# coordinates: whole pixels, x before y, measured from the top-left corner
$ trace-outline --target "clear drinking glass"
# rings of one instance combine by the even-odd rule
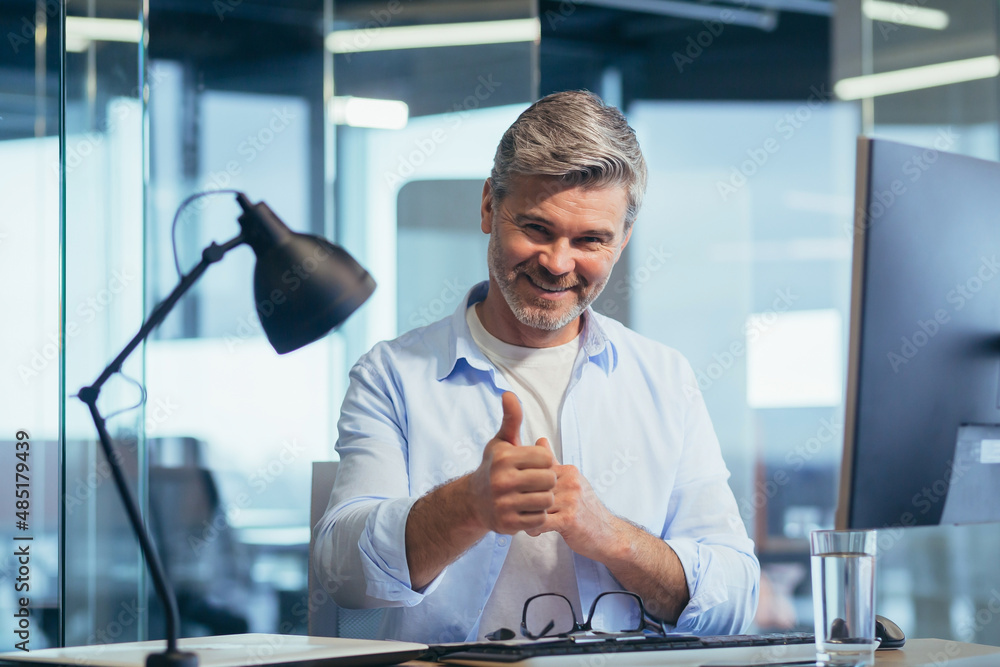
[[[876,647],[874,599],[875,581],[876,530],[827,530],[811,532],[811,564],[816,646],[819,660],[829,665],[870,665],[874,663],[874,651]]]

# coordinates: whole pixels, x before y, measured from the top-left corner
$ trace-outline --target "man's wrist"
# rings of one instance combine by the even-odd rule
[[[454,480],[450,490],[453,495],[454,506],[458,510],[456,518],[458,525],[464,532],[485,534],[489,529],[484,517],[482,517],[479,508],[478,498],[473,488],[472,472]]]
[[[613,514],[608,523],[607,538],[596,540],[600,554],[592,559],[602,563],[611,569],[619,565],[631,563],[633,559],[634,526]]]

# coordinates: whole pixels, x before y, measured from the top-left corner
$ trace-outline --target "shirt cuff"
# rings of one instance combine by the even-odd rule
[[[366,593],[369,597],[399,603],[407,607],[419,604],[424,598],[435,590],[444,576],[445,570],[421,590],[414,590],[411,585],[405,547],[405,533],[407,517],[417,498],[402,498],[381,502],[367,517],[359,542],[362,566],[366,581]]]
[[[678,632],[696,632],[701,629],[707,619],[701,618],[706,612],[728,601],[728,592],[724,581],[715,581],[708,570],[712,556],[711,548],[704,546],[695,540],[681,538],[666,541],[679,559],[684,571],[690,598],[688,603],[679,617],[675,627]]]

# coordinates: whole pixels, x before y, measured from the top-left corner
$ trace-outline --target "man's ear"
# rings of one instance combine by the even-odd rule
[[[493,206],[493,192],[490,179],[486,179],[483,189],[481,205],[481,230],[486,234],[490,234],[492,230]]]

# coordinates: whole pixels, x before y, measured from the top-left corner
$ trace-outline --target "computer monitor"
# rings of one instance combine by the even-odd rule
[[[1000,521],[1000,274],[1000,163],[862,136],[858,141],[856,207],[844,450],[836,523],[839,528],[873,528]]]

